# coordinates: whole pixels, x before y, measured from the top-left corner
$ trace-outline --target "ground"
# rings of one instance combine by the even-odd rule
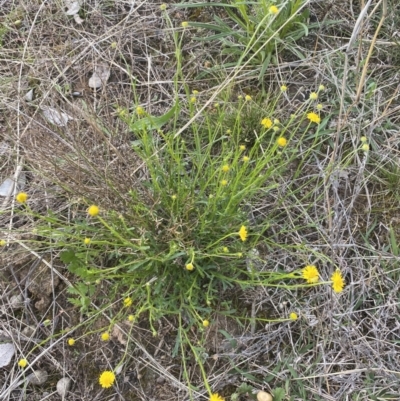
[[[227,400],[252,400],[259,389],[273,393],[278,400],[397,400],[399,391],[399,247],[399,99],[397,78],[400,61],[398,43],[399,6],[392,0],[370,58],[361,98],[356,98],[366,57],[382,15],[381,4],[365,18],[358,35],[354,30],[364,2],[304,2],[310,11],[310,33],[297,41],[298,58],[285,49],[267,69],[262,80],[228,66],[223,74],[211,68],[231,60],[223,54],[220,41],[197,41],[200,30],[189,28],[182,43],[182,67],[185,82],[204,99],[210,115],[215,112],[213,95],[228,85],[231,89],[229,101],[248,93],[261,110],[269,108],[270,95],[284,83],[289,87],[279,101],[280,119],[285,119],[322,83],[326,88],[319,97],[326,115],[332,114],[323,132],[327,141],[304,165],[302,160],[294,161],[274,189],[249,207],[249,214],[256,222],[268,216],[272,222],[264,236],[289,247],[306,243],[317,258],[321,276],[328,281],[334,264],[344,273],[347,288],[340,295],[321,287],[282,289],[262,286],[226,290],[219,301],[232,303],[247,319],[235,320],[226,315],[223,305],[216,306],[209,326],[204,331],[192,326],[188,332],[205,368],[208,386]],[[186,99],[182,80],[175,81],[177,63],[172,32],[157,3],[152,0],[140,3],[120,0],[82,2],[81,23],[65,12],[69,9],[61,0],[52,2],[19,0],[0,2],[0,140],[1,182],[12,177],[30,196],[31,215],[21,214],[12,196],[1,196],[0,231],[6,243],[0,250],[0,335],[12,340],[17,352],[12,362],[0,369],[0,400],[60,400],[55,387],[61,377],[71,377],[72,386],[66,400],[197,400],[209,398],[198,362],[189,352],[185,360],[178,352],[176,320],[163,317],[151,328],[146,315],[134,323],[126,319],[113,326],[110,341],[102,341],[97,334],[109,326],[119,311],[114,303],[106,314],[100,305],[112,295],[111,285],[106,282],[96,285],[91,296],[98,311],[87,314],[69,301],[68,286],[76,280],[51,243],[44,246],[35,230],[36,216],[50,209],[70,222],[78,215],[80,202],[85,198],[123,214],[129,199],[127,188],[138,186],[149,173],[139,158],[132,154],[132,143],[136,138],[119,117],[139,104],[154,116],[161,116],[172,107],[177,86],[180,99]],[[183,8],[169,2],[167,14],[178,31],[184,21],[206,23],[227,16],[216,7]],[[280,249],[272,254],[267,246],[257,248],[259,268],[284,264],[289,272],[298,262]],[[115,384],[110,390],[99,387],[98,374],[115,366],[122,359]],[[99,64],[111,68],[107,84],[96,90],[88,82]],[[18,384],[31,369],[44,370],[50,375],[42,386]],[[243,123],[243,142],[250,145],[255,139],[252,112]],[[268,317],[286,314],[297,309],[301,318],[295,321],[267,322]],[[18,359],[31,354],[29,370],[18,369]],[[369,152],[359,152],[361,136],[368,136]],[[179,131],[184,133],[189,114],[183,115]],[[345,46],[355,32],[355,42],[347,52]],[[295,183],[296,191],[288,193],[288,182]],[[72,336],[77,340],[75,346],[68,346],[67,340]],[[54,118],[69,120],[54,125]],[[103,267],[109,267],[107,260],[98,262]]]

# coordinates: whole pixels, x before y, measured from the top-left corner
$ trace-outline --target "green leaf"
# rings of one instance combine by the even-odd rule
[[[258,78],[260,81],[263,77],[270,63],[272,53],[268,53],[262,65],[262,67]]]
[[[75,262],[79,259],[77,259],[75,253],[71,250],[67,250],[60,253],[60,258],[62,262],[68,264],[74,262]]]
[[[131,124],[130,125],[130,129],[134,132],[139,132],[145,130],[154,130],[159,129],[171,120],[179,110],[179,104],[177,100],[174,105],[168,112],[163,115],[158,117],[148,116],[140,119]]]
[[[280,387],[276,388],[272,391],[273,395],[273,400],[276,401],[282,401],[284,399],[285,395],[285,390],[282,388],[278,388]]]

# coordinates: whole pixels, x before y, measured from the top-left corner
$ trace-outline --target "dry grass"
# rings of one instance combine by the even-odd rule
[[[321,82],[328,88],[321,99],[326,111],[336,115],[325,131],[332,141],[304,168],[304,176],[298,177],[299,194],[286,196],[284,179],[280,190],[252,207],[256,219],[267,215],[271,204],[281,203],[281,214],[274,219],[284,225],[292,218],[291,227],[305,226],[292,234],[280,233],[281,225],[273,226],[268,234],[284,244],[300,244],[305,240],[346,274],[347,290],[338,297],[322,288],[287,291],[265,288],[250,290],[238,295],[237,304],[249,309],[248,316],[261,318],[295,309],[300,311],[301,318],[296,323],[242,326],[217,314],[208,333],[205,362],[210,386],[228,399],[234,393],[240,401],[249,399],[247,384],[254,390],[284,387],[287,400],[378,400],[398,398],[399,336],[399,257],[389,233],[394,226],[395,244],[399,242],[398,224],[399,108],[396,58],[391,50],[398,48],[386,37],[377,43],[366,88],[360,101],[349,108],[356,91],[364,57],[379,18],[375,16],[364,26],[361,35],[367,39],[350,51],[347,68],[341,48],[351,35],[359,10],[350,10],[341,2],[330,9],[318,3],[312,6],[317,18],[341,18],[340,25],[311,34],[303,43],[306,58],[300,62],[283,60],[280,65],[269,70],[266,79],[270,86],[286,81],[290,89],[287,104],[292,104],[292,96],[313,89]],[[0,30],[0,101],[1,179],[25,174],[33,209],[38,212],[51,209],[70,218],[83,198],[123,212],[128,200],[125,196],[131,186],[140,186],[144,167],[131,151],[133,135],[117,117],[117,109],[143,105],[151,114],[162,114],[173,102],[173,81],[175,70],[174,45],[160,15],[159,5],[152,1],[134,2],[123,1],[85,2],[85,22],[80,25],[66,15],[61,1],[43,3],[21,0],[12,2],[0,1],[0,21],[7,27]],[[66,347],[66,334],[39,348],[36,358],[37,367],[50,372],[50,378],[43,388],[29,386],[23,397],[22,387],[13,387],[24,375],[14,365],[0,369],[0,400],[58,400],[54,385],[60,377],[72,377],[74,384],[67,400],[187,400],[190,394],[182,370],[182,361],[172,356],[174,344],[174,323],[161,318],[155,339],[143,319],[133,330],[123,326],[106,346],[87,336],[75,349]],[[57,331],[78,326],[73,336],[84,334],[79,328],[92,318],[81,315],[67,302],[65,284],[73,280],[50,249],[37,253],[26,246],[27,232],[35,226],[34,220],[15,218],[13,200],[2,201],[1,230],[4,238],[17,241],[2,250],[0,275],[1,301],[0,330],[14,339],[20,355]],[[207,48],[187,38],[183,51],[187,80],[194,80],[197,74],[204,71],[204,60],[217,61],[218,49]],[[113,391],[101,390],[96,381],[98,372],[112,366],[128,348],[128,355]],[[95,65],[101,62],[110,64],[111,74],[108,84],[96,93],[86,85]],[[56,127],[44,119],[40,109],[48,105],[74,117],[65,127]],[[195,360],[187,360],[190,381],[198,387],[190,395],[195,399],[204,399],[205,394]],[[269,265],[285,265],[289,270],[299,263],[280,252],[264,255]],[[371,153],[348,159],[348,154],[359,147],[359,139],[363,134],[369,138]],[[211,96],[219,91],[211,79],[193,83]],[[176,26],[189,17],[186,13],[171,6],[168,11]],[[255,82],[239,75],[236,87],[258,92]],[[23,308],[11,308],[10,298],[21,293],[26,303]],[[322,277],[328,279],[332,266],[321,259],[319,263]],[[106,315],[89,326],[94,330],[107,326]],[[97,296],[107,298],[109,287],[98,288]],[[35,100],[28,102],[23,97],[33,87]],[[397,18],[394,13],[387,16],[388,27]],[[43,328],[44,319],[51,319],[54,324]],[[230,334],[231,339],[225,337],[220,330]]]

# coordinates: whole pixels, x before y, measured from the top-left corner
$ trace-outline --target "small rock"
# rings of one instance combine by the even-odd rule
[[[47,380],[48,378],[48,374],[46,371],[42,370],[37,370],[27,376],[27,381],[34,385],[40,385],[44,384]]]
[[[15,353],[15,349],[14,345],[10,342],[8,343],[0,343],[0,368],[7,366],[10,362]],[[6,341],[11,339],[5,339]]]
[[[69,9],[66,11],[66,15],[72,16],[76,14],[80,11],[80,5],[78,1],[74,1],[74,2],[68,4]]]
[[[257,400],[260,401],[272,401],[273,399],[272,395],[264,391],[259,391],[257,394]]]
[[[95,89],[99,89],[104,85],[106,84],[109,78],[110,74],[110,70],[109,66],[105,63],[100,63],[102,64],[97,65],[92,76],[89,80],[88,84],[91,88]]]
[[[24,97],[27,102],[29,102],[33,100],[33,94],[34,90],[32,89],[30,90],[26,93],[25,97]]]
[[[8,178],[0,184],[0,196],[2,196],[7,197],[11,195],[14,189],[14,180],[10,179],[12,178]]]
[[[70,378],[61,378],[57,383],[56,388],[59,395],[64,398],[69,390],[72,382]]]
[[[58,126],[65,126],[68,122],[69,120],[73,120],[73,118],[67,114],[63,112],[61,112],[51,107],[46,106],[42,106],[41,108],[43,112],[44,117],[51,123]]]
[[[19,295],[14,295],[10,298],[9,305],[10,305],[12,309],[19,309],[23,307],[24,305],[24,298],[22,294],[17,294]]]
[[[76,23],[78,24],[82,24],[84,21],[78,14],[74,14],[73,17]]]

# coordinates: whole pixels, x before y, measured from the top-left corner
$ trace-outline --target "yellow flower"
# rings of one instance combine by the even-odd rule
[[[0,246],[2,246],[6,245],[6,241],[2,239],[1,241],[0,239]]]
[[[228,183],[228,181],[224,179],[225,180],[221,180],[221,184],[222,186],[226,186]]]
[[[245,226],[243,224],[240,229],[238,234],[239,234],[240,237],[243,242],[246,241],[246,240],[248,236],[248,232]]]
[[[279,9],[275,6],[274,5],[270,7],[269,10],[270,13],[276,15],[279,11]]]
[[[89,238],[85,238],[84,240],[84,244],[87,245],[89,245],[91,241],[91,239]]]
[[[95,205],[91,205],[88,209],[88,214],[93,217],[98,215],[99,213],[99,207]]]
[[[192,104],[196,103],[196,96],[195,98],[194,96],[190,98],[190,103],[192,103]]]
[[[364,143],[368,141],[366,140],[368,140],[366,136],[362,136],[360,139],[361,142]]]
[[[307,118],[312,122],[319,124],[321,120],[319,116],[315,113],[313,112],[311,112],[307,114]]]
[[[296,320],[298,319],[298,315],[294,312],[292,312],[291,314],[290,312],[289,318],[292,320]]]
[[[246,146],[244,145],[240,145],[239,148],[242,152],[243,151],[246,149]]]
[[[210,322],[207,320],[203,320],[202,325],[203,323],[203,327],[207,328],[209,326]]]
[[[364,143],[361,148],[364,152],[368,152],[369,150],[369,145],[366,143]]]
[[[104,388],[108,388],[112,386],[115,380],[115,374],[111,371],[105,371],[100,375],[99,380],[100,385]]]
[[[146,113],[143,107],[139,106],[136,107],[136,114],[137,112],[138,116],[142,116],[146,114]]]
[[[308,265],[302,270],[302,274],[303,278],[308,282],[306,283],[314,283],[318,282],[319,278],[319,274],[318,270],[315,265]]]
[[[133,322],[134,320],[134,316],[133,315],[129,315],[128,318],[128,320],[129,322]]]
[[[334,292],[338,293],[342,292],[345,285],[345,282],[339,269],[337,269],[333,274],[331,278],[332,283],[332,287],[334,291]]]
[[[22,204],[26,202],[28,198],[28,194],[24,192],[21,192],[16,195],[16,201]]]
[[[189,271],[195,270],[194,269],[194,265],[191,263],[187,263],[189,264],[186,264],[185,268]]]
[[[231,129],[227,129],[226,132],[226,134],[230,135],[232,133]]]
[[[196,95],[200,92],[197,90],[193,90],[192,93],[194,95]]]
[[[286,85],[282,85],[280,88],[282,92],[285,92],[287,90],[287,86]]]
[[[319,91],[321,91],[325,90],[325,86],[321,84],[320,86],[319,84]]]
[[[317,107],[317,110],[321,111],[323,109],[323,105],[321,104],[317,104],[316,109]]]
[[[171,196],[172,201],[173,200],[176,200],[177,199],[177,195],[175,194]]]
[[[223,165],[222,168],[223,173],[224,172],[228,172],[230,169],[229,165]]]
[[[129,297],[125,298],[123,301],[124,307],[129,307],[131,306],[133,302],[131,298]]]
[[[272,127],[273,123],[272,123],[271,119],[267,118],[263,118],[265,119],[262,119],[261,124],[262,125],[266,128],[268,129]]]
[[[224,253],[228,253],[229,251],[228,247],[223,247],[222,249]]]
[[[246,163],[247,162],[248,162],[250,158],[247,156],[243,156],[242,161]]]
[[[71,338],[67,340],[67,342],[69,346],[73,346],[75,343],[75,339]]]
[[[110,338],[110,336],[108,332],[105,332],[101,334],[101,337],[102,341],[108,341]]]
[[[186,21],[183,21],[181,24],[181,25],[183,28],[187,28],[189,25],[190,24]]]
[[[282,137],[279,137],[277,140],[277,145],[281,147],[285,147],[287,145],[287,141],[286,138]]]
[[[316,92],[312,92],[309,97],[310,100],[317,100],[318,98],[318,94]]]
[[[164,3],[160,5],[160,10],[165,11],[167,7],[167,4]]]
[[[27,359],[20,359],[18,362],[18,366],[22,368],[25,368],[28,364],[28,363]]]
[[[246,101],[249,101],[253,98],[249,95],[246,95],[245,98]]]
[[[209,401],[224,401],[224,398],[222,397],[217,393],[212,393],[214,394],[211,394]]]

